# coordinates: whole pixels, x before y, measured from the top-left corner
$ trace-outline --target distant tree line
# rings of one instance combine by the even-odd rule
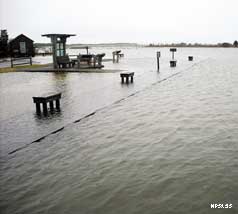
[[[238,41],[236,41],[238,40],[234,41],[233,45],[235,46],[233,47],[238,47]]]
[[[7,30],[1,30],[0,41],[0,57],[6,57],[8,54],[8,37]]]
[[[238,42],[236,39],[233,44],[231,43],[226,42],[215,44],[209,44],[195,43],[191,44],[193,43],[165,43],[167,44],[159,43],[157,44],[151,43],[148,45],[145,46],[148,47],[238,47]]]

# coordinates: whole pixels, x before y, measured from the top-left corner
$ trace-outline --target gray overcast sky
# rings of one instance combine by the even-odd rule
[[[89,43],[112,42],[162,43],[169,42],[199,42],[203,43],[232,42],[238,39],[238,0],[136,0],[59,0],[0,0],[0,29],[7,29],[10,37],[14,37],[21,33],[23,33],[30,37],[36,42],[48,42],[49,39],[41,37],[41,34],[50,33],[74,33],[78,35],[69,39],[69,43]]]

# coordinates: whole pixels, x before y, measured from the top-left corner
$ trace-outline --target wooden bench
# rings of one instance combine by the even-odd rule
[[[80,60],[82,62],[86,62],[89,66],[93,61],[94,55],[92,54],[84,54],[79,56],[81,57]]]
[[[53,112],[54,110],[54,100],[55,102],[55,106],[57,110],[60,110],[60,105],[61,93],[56,93],[58,94],[49,94],[38,97],[33,97],[33,101],[36,105],[36,112],[37,114],[41,114],[41,103],[43,107],[43,111],[44,115],[47,115],[48,112],[47,107],[47,103],[51,104],[50,105],[50,111]]]
[[[88,66],[93,63],[94,55],[92,54],[79,54],[77,57],[78,68],[80,68],[80,64],[85,63],[87,63]]]
[[[76,62],[71,61],[68,55],[64,56],[61,56],[57,57],[57,63],[59,68],[66,68],[67,66],[69,67],[73,67],[75,63]]]
[[[16,65],[22,65],[27,64],[32,65],[32,57],[20,57],[16,58],[11,58],[11,68],[15,67],[13,66]]]
[[[128,72],[126,73],[121,73],[120,75],[122,84],[123,82],[124,84],[124,78],[126,78],[126,82],[128,85],[129,81],[129,77],[131,81],[132,84],[133,82],[134,72]]]
[[[83,63],[86,62],[89,69],[90,68],[100,68],[105,67],[102,64],[102,59],[105,55],[105,53],[101,53],[103,54],[99,54],[95,55],[94,54],[84,55],[78,55],[77,60],[76,60],[78,64],[78,68],[80,68]]]

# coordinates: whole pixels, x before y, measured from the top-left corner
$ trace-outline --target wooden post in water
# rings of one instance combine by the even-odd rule
[[[129,81],[129,76],[126,76],[126,82],[128,85]]]
[[[50,103],[50,111],[53,112],[54,110],[54,105],[53,101],[48,102]]]
[[[160,68],[160,63],[159,59],[161,55],[161,53],[159,52],[157,52],[157,70],[161,69]]]
[[[44,102],[42,103],[43,107],[43,114],[46,116],[48,114],[47,109],[47,102]]]
[[[56,101],[56,109],[59,110],[60,110],[60,100],[58,98]]]
[[[36,113],[39,114],[41,113],[41,110],[40,103],[36,103]]]
[[[13,59],[11,57],[11,68],[13,68]]]

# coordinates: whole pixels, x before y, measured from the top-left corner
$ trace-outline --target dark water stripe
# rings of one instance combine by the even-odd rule
[[[95,115],[97,110],[89,114],[82,118],[82,119],[90,117],[94,115]]]
[[[121,99],[120,99],[116,101],[113,103],[112,104],[112,105],[115,104],[119,103],[127,98],[123,98]]]
[[[49,134],[47,135],[42,137],[32,142],[31,141],[31,145],[33,143],[39,142],[47,137]]]
[[[12,154],[13,154],[29,146],[31,144],[26,144],[28,145],[25,145],[22,147],[16,149],[8,153],[9,155]]]
[[[63,127],[46,135],[34,141],[33,141],[30,143],[16,149],[8,153],[9,155],[12,154],[13,154],[21,150],[26,148],[31,145],[31,144],[40,142],[47,137],[53,134],[55,134],[63,130],[65,128]]]
[[[99,109],[81,118],[74,121],[73,123],[77,123],[84,119],[92,116],[96,114],[96,113]],[[68,123],[67,125],[69,125]],[[70,124],[71,124],[71,123],[70,122]]]
[[[81,119],[77,119],[79,120],[76,120],[72,123],[77,123],[81,121]]]
[[[55,134],[63,130],[65,128],[63,127],[59,129],[50,133],[51,134]]]
[[[96,114],[97,112],[110,107],[123,101],[141,92],[146,90],[152,86],[156,85],[169,79],[174,77],[175,76],[188,70],[202,62],[207,60],[203,60],[199,62],[194,64],[188,68],[184,70],[182,70],[167,77],[154,83],[153,82],[150,86],[143,88],[145,89],[139,90],[129,95],[128,96],[116,101],[109,105],[98,109],[91,113],[81,118],[74,121],[74,122],[66,124],[64,127],[57,129],[57,130],[50,133],[32,142],[14,150],[8,153],[9,155],[17,152],[26,148],[31,145],[31,144],[36,143],[41,141],[47,137],[53,134],[55,134],[61,131],[67,126],[72,124],[72,123],[76,123],[80,122],[84,119],[88,118]]]
[[[42,137],[38,139],[33,141],[30,143],[16,149],[8,153],[9,155],[12,154],[16,153],[17,152],[26,148],[32,144],[40,142],[44,139],[51,135],[55,134],[61,131],[65,128],[65,127],[66,126],[62,127]],[[77,123],[81,121],[81,120],[92,116],[97,113],[96,112],[96,111],[95,111],[91,113],[73,122],[73,123]],[[67,126],[71,124],[70,122],[69,124],[65,125]],[[98,111],[102,109],[98,109],[97,111]]]

